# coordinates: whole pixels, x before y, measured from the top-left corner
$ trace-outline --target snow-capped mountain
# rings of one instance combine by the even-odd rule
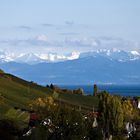
[[[20,63],[34,64],[44,62],[44,60],[39,57],[35,54],[31,53],[27,54],[22,54],[14,59],[13,61]]]
[[[52,53],[46,53],[35,54],[33,53],[16,55],[8,53],[0,52],[0,58],[2,63],[0,63],[0,68],[7,72],[21,77],[27,80],[31,80],[41,84],[51,83],[68,84],[92,84],[93,82],[100,83],[131,84],[140,84],[140,71],[139,73],[140,65],[140,56],[139,52],[135,51],[126,52],[119,50],[107,50],[100,50],[89,52],[83,53],[73,52],[72,54],[64,55],[60,55]]]
[[[89,57],[89,56],[96,57],[101,56],[107,58],[111,60],[115,60],[124,62],[125,61],[129,61],[133,60],[140,59],[140,53],[136,51],[131,51],[127,52],[122,50],[118,50],[114,49],[110,50],[105,49],[101,49],[99,50],[90,52],[82,53],[80,56],[80,58]]]
[[[101,56],[111,60],[121,61],[122,62],[135,60],[140,59],[140,53],[137,51],[130,51],[128,52],[121,50],[114,49],[110,50],[105,49],[101,49],[99,50],[87,52],[82,53],[78,52],[75,51],[70,54],[65,54],[49,53],[25,53],[17,54],[9,52],[0,51],[0,62],[4,63],[14,61],[14,62],[23,63],[32,64],[36,64],[44,62],[50,63],[48,62],[60,62],[64,61],[77,59],[81,58],[92,57],[97,57]]]
[[[5,51],[0,51],[0,62],[4,63],[7,62],[14,61],[14,60],[17,56],[13,53],[3,52]]]
[[[0,62],[4,63],[13,61],[16,62],[20,63],[35,64],[45,62],[49,63],[50,62],[58,62],[62,61],[71,60],[78,59],[80,54],[79,52],[73,52],[70,54],[65,55],[61,55],[54,53],[25,53],[17,54],[5,52],[1,51],[0,54]]]
[[[44,85],[52,83],[57,84],[62,84],[60,85],[66,84],[70,85],[75,84],[83,85],[97,83],[103,83],[124,84],[140,84],[140,71],[139,73],[140,67],[140,59],[131,60],[127,61],[117,61],[112,59],[108,59],[107,57],[99,55],[95,57],[91,56],[87,55],[89,56],[73,60],[54,63],[40,63],[32,65],[20,63],[11,62],[7,63],[0,63],[0,68],[4,70],[5,72],[13,74],[21,77],[27,80],[33,81]]]
[[[54,53],[42,54],[38,54],[38,58],[39,57],[44,60],[45,63],[45,61],[52,62],[58,62],[62,61],[71,60],[78,59],[80,54],[79,52],[73,52],[70,54],[65,55],[61,55]]]

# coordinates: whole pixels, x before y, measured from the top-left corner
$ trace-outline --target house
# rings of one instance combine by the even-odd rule
[[[140,99],[138,99],[138,107],[140,110]]]

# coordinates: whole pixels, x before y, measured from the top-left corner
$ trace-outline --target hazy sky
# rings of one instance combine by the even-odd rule
[[[133,49],[140,50],[140,0],[4,0],[0,2],[0,50],[11,49],[16,51],[23,50],[40,50],[48,52],[59,52],[60,49],[67,53],[73,51],[88,51],[100,48],[106,48],[110,47],[114,48]]]

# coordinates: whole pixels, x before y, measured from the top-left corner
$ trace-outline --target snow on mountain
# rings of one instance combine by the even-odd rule
[[[80,55],[80,53],[78,52],[72,52],[72,54],[66,58],[69,60],[78,59]]]
[[[80,54],[79,52],[72,52],[71,54],[65,55],[60,55],[55,53],[41,54],[36,55],[42,59],[42,60],[50,62],[56,62],[70,60],[78,59]]]
[[[100,50],[89,52],[84,53],[80,55],[81,58],[90,56],[94,57],[101,56],[105,57],[111,60],[114,60],[121,61],[121,62],[133,60],[140,59],[140,55],[139,52],[135,51],[128,52],[126,51],[114,49],[109,50],[105,49],[100,49]]]
[[[7,62],[14,61],[19,63],[23,63],[34,64],[45,62],[49,63],[50,62],[57,62],[71,60],[82,58],[91,57],[97,57],[101,56],[111,60],[115,60],[123,62],[128,61],[132,61],[138,59],[140,59],[140,53],[137,51],[132,50],[134,51],[127,52],[122,50],[113,49],[107,50],[109,49],[99,49],[99,50],[87,52],[82,53],[78,52],[75,51],[70,54],[66,54],[48,53],[25,53],[17,54],[8,52],[0,51],[0,62]]]
[[[136,51],[131,51],[131,55],[132,54],[136,56],[140,56],[140,53]]]
[[[140,71],[139,73],[140,65],[140,60],[134,61],[124,61],[122,62],[114,60],[111,60],[106,57],[98,55],[99,56],[94,57],[90,56],[91,57],[80,58],[75,60],[60,62],[62,63],[41,63],[33,65],[22,64],[11,62],[13,63],[0,63],[0,68],[7,72],[8,73],[14,74],[18,76],[23,77],[24,79],[33,81],[44,85],[52,83],[57,84],[61,84],[61,85],[65,84],[69,85],[74,84],[80,84],[78,85],[87,84],[91,84],[95,83],[99,84],[102,83],[106,83],[121,84],[119,83],[126,84],[140,84]]]
[[[62,61],[66,60],[66,56],[62,55],[60,55],[53,53],[48,53],[46,54],[38,54],[38,58],[39,57],[43,60],[49,62],[55,62]]]
[[[4,62],[8,62],[13,61],[20,63],[35,64],[45,62],[57,62],[69,60],[78,59],[80,54],[79,52],[72,52],[71,54],[65,55],[59,55],[55,53],[45,53],[47,54],[43,53],[39,54],[29,53],[25,54],[27,53],[20,54],[15,57],[12,57],[12,54],[11,57],[8,55],[4,54],[0,54],[0,59],[4,61]]]
[[[27,53],[29,54],[22,54],[18,56],[18,57],[13,60],[16,62],[23,63],[34,64],[43,62],[43,60],[37,56],[38,55],[31,53]]]
[[[13,53],[6,52],[2,51],[0,51],[0,62],[4,62],[2,63],[12,61],[16,58],[16,55]]]

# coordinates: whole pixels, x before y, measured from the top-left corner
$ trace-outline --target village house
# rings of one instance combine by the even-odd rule
[[[138,99],[138,107],[140,110],[140,99]]]

